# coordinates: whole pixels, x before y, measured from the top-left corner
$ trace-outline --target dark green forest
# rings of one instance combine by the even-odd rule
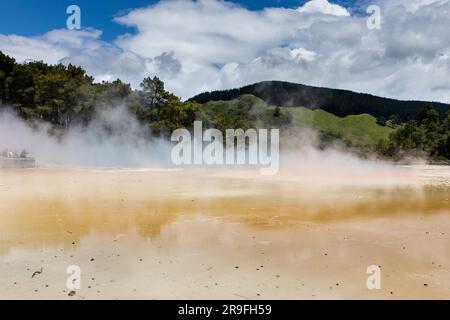
[[[412,119],[426,106],[432,104],[443,118],[446,112],[450,110],[450,104],[446,104],[435,102],[411,101],[403,101],[379,97],[367,94],[357,93],[351,91],[308,86],[299,84],[277,81],[265,81],[235,89],[219,91],[207,92],[198,95],[188,100],[200,103],[205,103],[212,100],[219,101],[233,100],[242,95],[249,94],[256,96],[270,104],[282,107],[305,107],[311,109],[315,109],[319,108],[338,116],[343,117],[350,115],[361,114],[367,113],[377,118],[395,121],[396,122],[404,122]]]
[[[406,156],[423,157],[428,157],[435,161],[444,161],[450,159],[450,110],[442,120],[435,108],[430,105],[421,110],[415,117],[404,124],[392,133],[388,141],[381,140],[377,147],[378,152],[383,155],[390,158],[399,159]]]
[[[181,127],[188,127],[192,125],[199,107],[195,102],[182,102],[180,98],[166,91],[163,82],[156,77],[143,79],[140,90],[132,90],[130,85],[118,80],[112,82],[94,83],[94,79],[86,74],[82,68],[71,65],[49,65],[42,62],[31,62],[19,64],[12,58],[7,56],[0,52],[0,106],[13,108],[20,117],[31,123],[37,119],[51,124],[56,129],[64,130],[74,126],[87,125],[92,119],[96,109],[105,109],[122,104],[128,107],[142,123],[147,124],[155,135],[161,135]]]
[[[50,65],[38,61],[18,63],[12,58],[0,52],[0,109],[12,108],[18,116],[32,125],[37,121],[50,124],[52,129],[50,134],[62,134],[71,127],[87,126],[93,119],[96,111],[122,105],[129,109],[143,125],[149,127],[154,136],[170,137],[172,131],[179,128],[191,128],[195,120],[202,120],[205,127],[213,127],[223,130],[227,128],[246,128],[266,126],[285,128],[292,126],[292,113],[290,109],[297,106],[304,106],[312,109],[319,108],[340,117],[367,113],[377,118],[377,125],[391,127],[395,129],[388,139],[380,140],[376,146],[355,146],[363,150],[376,151],[380,157],[398,160],[406,156],[425,156],[437,161],[450,160],[450,104],[400,101],[340,90],[316,88],[295,84],[280,82],[265,82],[237,89],[201,94],[187,101],[183,101],[178,97],[166,90],[162,81],[157,77],[143,79],[139,90],[133,90],[130,85],[118,79],[112,82],[95,83],[94,78],[88,75],[84,69],[73,65]],[[325,133],[321,133],[322,140],[328,143],[343,138]],[[258,97],[264,102],[264,106],[255,102],[251,95]]]

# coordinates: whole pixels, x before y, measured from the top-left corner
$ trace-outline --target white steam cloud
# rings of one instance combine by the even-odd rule
[[[31,125],[20,119],[11,111],[0,111],[0,150],[8,149],[18,151],[25,149],[38,160],[38,165],[49,166],[53,165],[76,166],[113,167],[142,167],[161,166],[170,163],[170,144],[160,139],[152,137],[150,129],[140,124],[136,118],[124,107],[118,106],[105,110],[97,111],[93,119],[87,127],[78,127],[72,128],[60,136],[54,135],[49,135],[50,126],[44,122]]]

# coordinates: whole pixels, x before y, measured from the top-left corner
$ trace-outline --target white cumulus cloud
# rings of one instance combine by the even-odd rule
[[[349,16],[350,14],[346,9],[338,5],[332,4],[326,0],[311,0],[303,5],[302,7],[298,8],[298,11],[306,13],[320,13],[339,16]]]
[[[312,0],[297,9],[283,8],[266,8],[257,12],[229,2],[214,0],[163,0],[153,5],[134,9],[114,21],[135,28],[136,33],[120,35],[113,44],[101,41],[101,30],[85,29],[80,31],[54,30],[38,37],[0,34],[0,49],[21,61],[29,59],[43,60],[50,63],[74,63],[82,66],[99,81],[120,78],[136,87],[144,77],[158,75],[166,82],[166,87],[185,99],[203,91],[235,87],[264,80],[282,80],[351,90],[404,99],[423,99],[450,102],[450,87],[447,83],[450,75],[450,0],[374,0],[372,4],[380,5],[382,19],[381,30],[367,29],[366,16],[350,15],[350,10],[326,0]]]

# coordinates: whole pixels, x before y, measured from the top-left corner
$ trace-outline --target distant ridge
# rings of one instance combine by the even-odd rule
[[[433,105],[442,117],[450,110],[450,104],[446,104],[437,102],[417,101],[406,101],[384,98],[368,94],[354,92],[345,90],[316,87],[287,82],[277,81],[265,81],[235,89],[207,92],[197,95],[189,100],[204,104],[209,101],[217,101],[222,100],[226,101],[235,99],[244,94],[251,94],[265,101],[266,103],[282,107],[298,107],[302,106],[311,109],[315,109],[320,108],[337,116],[344,117],[349,115],[362,114],[367,113],[373,116],[389,118],[393,115],[397,116],[400,120],[405,121],[412,118],[427,105]]]

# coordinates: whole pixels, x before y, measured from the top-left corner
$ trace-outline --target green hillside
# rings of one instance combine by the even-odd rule
[[[432,105],[438,112],[441,118],[445,117],[447,112],[450,111],[450,104],[428,101],[403,101],[375,96],[368,94],[358,93],[346,90],[314,87],[300,84],[277,81],[265,81],[240,88],[202,93],[190,99],[191,100],[200,103],[205,103],[211,101],[227,101],[235,99],[242,95],[249,94],[253,95],[272,105],[276,105],[282,107],[294,107],[303,106],[312,110],[319,108],[338,116],[343,117],[350,115],[367,113],[377,118],[384,118],[388,119],[392,117],[404,122],[414,118],[417,113],[427,106]]]
[[[34,127],[41,122],[48,126],[50,135],[62,136],[72,128],[84,129],[97,120],[99,112],[108,111],[119,105],[126,108],[146,130],[146,139],[160,137],[169,139],[173,131],[180,128],[192,129],[195,120],[203,120],[205,128],[216,128],[223,131],[230,128],[281,128],[281,135],[302,134],[297,128],[312,127],[319,131],[316,147],[324,148],[338,140],[343,141],[349,149],[362,156],[374,152],[386,159],[400,160],[404,157],[428,157],[434,161],[450,161],[450,105],[431,102],[393,100],[341,90],[318,88],[276,81],[265,82],[241,88],[202,94],[189,101],[184,101],[165,89],[164,83],[157,77],[143,79],[139,89],[135,89],[118,79],[112,82],[96,83],[83,68],[72,65],[51,65],[38,61],[18,63],[13,58],[0,53],[0,113],[6,108]],[[291,147],[296,147],[297,139],[283,139],[289,141]],[[104,128],[109,132],[114,133],[112,128]]]
[[[302,107],[293,108],[283,107],[278,107],[269,105],[262,100],[252,95],[243,95],[236,99],[228,101],[212,101],[208,102],[201,107],[203,114],[203,119],[212,126],[223,130],[229,128],[233,128],[240,127],[245,129],[252,127],[266,128],[277,127],[292,127],[296,128],[308,126],[319,130],[321,133],[341,138],[354,144],[361,145],[374,145],[383,139],[387,140],[393,129],[388,127],[384,127],[377,124],[375,117],[367,114],[356,115],[352,115],[342,118],[320,109],[312,110]]]
[[[352,115],[342,118],[327,112],[320,109],[312,110],[302,107],[298,108],[289,108],[288,112],[290,112],[293,116],[293,125],[298,126],[308,124],[322,132],[340,137],[355,144],[366,145],[373,145],[384,139],[388,139],[393,129],[388,127],[382,127],[376,123],[376,119],[372,116],[367,114],[357,115]]]

